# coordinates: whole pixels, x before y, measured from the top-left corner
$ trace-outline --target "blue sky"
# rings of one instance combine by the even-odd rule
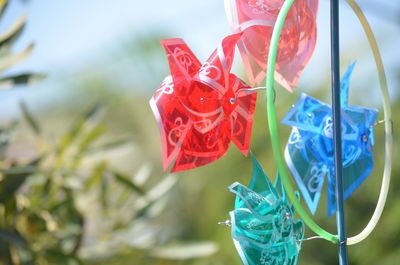
[[[64,72],[74,74],[73,69],[78,69],[88,64],[115,44],[119,38],[157,29],[166,30],[174,34],[168,37],[182,37],[201,59],[205,59],[221,39],[230,32],[224,11],[223,0],[149,0],[145,1],[131,0],[57,0],[31,0],[29,4],[21,4],[17,2],[11,5],[0,28],[3,31],[20,13],[28,12],[28,25],[23,36],[14,49],[20,50],[33,40],[37,45],[33,54],[27,61],[14,68],[13,72],[30,69],[47,73],[50,77],[44,82],[36,85],[28,90],[14,90],[4,93],[0,100],[0,110],[11,110],[16,98],[23,96],[34,101],[46,99],[49,92],[56,93],[57,73]],[[356,55],[370,54],[367,46],[359,45],[367,43],[359,24],[349,8],[342,4],[341,15],[341,28],[342,72],[348,64],[357,59],[358,63],[353,78],[355,85],[361,87],[366,86],[373,87],[377,86],[377,77],[373,77],[375,71],[371,56],[360,60]],[[312,89],[318,82],[327,78],[329,67],[329,17],[328,1],[321,0],[318,21],[318,43],[315,53],[300,82],[302,89]],[[394,84],[395,73],[394,66],[398,64],[400,54],[398,47],[400,40],[400,26],[382,19],[378,19],[373,9],[369,8],[367,13],[382,50],[384,62],[388,71],[389,84]],[[396,0],[386,1],[387,5],[395,6]],[[398,91],[392,86],[392,95]],[[154,88],[148,88],[150,94]],[[355,54],[349,51],[357,50]]]

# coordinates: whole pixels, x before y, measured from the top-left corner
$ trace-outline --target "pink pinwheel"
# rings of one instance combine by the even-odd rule
[[[251,86],[258,84],[264,79],[267,66],[267,60],[271,37],[274,25],[281,7],[282,7],[284,0],[225,0],[226,9],[229,22],[234,32],[243,32],[243,35],[238,44]],[[291,92],[293,87],[297,87],[299,77],[306,64],[307,64],[314,50],[316,42],[316,15],[318,7],[318,0],[296,0],[288,14],[281,35],[279,46],[275,76],[276,81]]]
[[[161,42],[167,52],[171,75],[167,76],[150,101],[153,112],[158,122],[162,142],[164,170],[168,168],[176,158],[172,171],[180,171],[190,169],[213,162],[225,154],[229,146],[231,139],[244,154],[248,154],[256,97],[255,93],[248,93],[249,86],[230,72],[234,55],[234,47],[242,34],[235,34],[227,37],[223,40],[207,61],[202,65],[187,46],[181,39],[169,39]]]

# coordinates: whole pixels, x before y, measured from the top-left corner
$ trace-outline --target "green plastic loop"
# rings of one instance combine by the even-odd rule
[[[266,95],[268,124],[274,155],[282,181],[291,202],[295,208],[299,216],[309,228],[321,237],[334,243],[338,243],[338,237],[328,232],[319,226],[306,211],[296,197],[282,153],[279,135],[277,125],[277,120],[275,104],[274,79],[275,66],[280,36],[286,17],[294,1],[295,0],[286,0],[283,5],[277,18],[272,35],[270,48],[269,52],[266,79],[266,85],[267,91]],[[358,235],[348,238],[347,243],[349,245],[355,244],[360,242],[364,239],[372,232],[379,220],[383,211],[389,189],[392,161],[392,125],[389,95],[385,72],[377,43],[368,22],[360,8],[354,0],[345,0],[353,10],[360,22],[366,34],[373,53],[379,76],[385,117],[385,164],[380,194],[376,208],[372,217],[365,229]]]
[[[269,130],[275,159],[278,167],[278,170],[289,199],[295,208],[298,215],[310,229],[323,238],[334,243],[338,243],[338,237],[328,232],[319,226],[305,210],[297,198],[290,180],[288,171],[286,167],[280,145],[280,140],[277,125],[277,118],[275,105],[274,101],[275,93],[273,89],[274,83],[274,76],[279,39],[287,15],[294,1],[295,0],[286,0],[283,5],[280,11],[275,24],[271,39],[271,43],[268,56],[267,72],[266,77],[266,89],[267,113]]]

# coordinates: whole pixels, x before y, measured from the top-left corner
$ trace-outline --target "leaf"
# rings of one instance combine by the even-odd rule
[[[23,116],[28,123],[30,127],[36,135],[40,135],[41,133],[41,128],[38,122],[29,109],[26,103],[26,102],[21,100],[19,104],[22,112]]]
[[[151,256],[164,259],[181,260],[193,259],[196,258],[209,256],[215,254],[218,250],[218,245],[213,242],[197,242],[195,243],[186,243],[179,245],[175,246],[159,247],[154,248],[150,253]]]
[[[102,108],[101,104],[98,103],[90,107],[88,111],[81,116],[78,120],[73,123],[70,129],[67,134],[66,134],[61,138],[61,142],[57,151],[59,155],[63,154],[68,148],[78,137],[83,131],[87,123],[96,117],[99,113]]]
[[[44,185],[43,185],[41,194],[43,198],[44,196],[46,199],[49,195],[51,191],[53,186],[53,182],[51,180],[49,176],[48,175],[45,183]]]
[[[125,139],[121,139],[123,140],[119,140],[101,145],[90,148],[87,151],[88,153],[103,152],[118,148],[122,147],[125,145],[130,143],[132,141]]]
[[[0,78],[0,89],[4,89],[15,86],[26,85],[31,85],[33,84],[41,81],[47,77],[48,76],[44,74],[30,73],[24,73],[20,74],[7,76]]]
[[[69,133],[72,139],[75,139],[80,133],[84,127],[86,123],[87,123],[91,120],[98,114],[101,109],[101,105],[98,103],[96,103],[96,104],[89,108],[89,110],[80,117],[76,122],[72,124],[71,128],[69,131]]]
[[[103,109],[103,105],[100,103],[96,103],[91,107],[89,108],[87,112],[83,115],[83,120],[85,120],[85,121],[93,119],[96,115],[98,115],[101,110]]]
[[[102,206],[105,211],[108,207],[108,203],[107,196],[109,190],[107,178],[105,178],[104,178],[102,182],[101,183],[101,190],[100,197]],[[105,174],[104,176],[105,177]]]
[[[85,153],[89,145],[103,134],[104,134],[105,130],[103,126],[101,125],[97,125],[84,135],[83,138],[79,144],[74,158],[71,164],[71,168],[72,170],[76,170],[79,166],[84,157],[84,153]]]
[[[88,180],[87,181],[85,187],[88,190],[93,187],[98,183],[101,181],[108,166],[107,162],[105,161],[103,161],[98,164],[97,164]]]
[[[116,180],[117,181],[121,184],[125,186],[133,191],[142,195],[146,194],[145,193],[142,188],[138,186],[129,179],[129,177],[128,177],[116,172],[111,173],[113,174]]]
[[[86,150],[91,143],[97,139],[102,135],[105,133],[105,128],[101,125],[97,125],[88,132],[82,140],[79,146],[79,153],[86,151]]]
[[[173,175],[169,175],[161,181],[155,186],[151,189],[143,196],[137,199],[134,206],[132,210],[138,211],[136,212],[142,211],[147,207],[148,207],[154,202],[159,199],[170,191],[177,181],[177,177]]]
[[[29,212],[24,215],[27,221],[27,230],[29,231],[29,235],[32,236],[47,230],[47,231],[51,232],[56,230],[58,226],[54,219],[49,212],[45,211],[36,212],[32,211],[33,212]]]
[[[141,186],[145,184],[149,178],[151,173],[151,166],[149,163],[145,163],[143,164],[142,164],[138,171],[137,171],[133,177],[133,180],[137,185]]]
[[[54,248],[53,249],[49,249],[45,251],[45,255],[44,255],[49,264],[67,265],[82,265],[84,264],[77,256],[64,253],[61,250]]]
[[[8,169],[0,169],[0,173],[7,175],[27,174],[32,174],[37,172],[37,170],[36,166],[30,165],[29,166],[21,167],[12,167]]]
[[[26,239],[20,235],[17,231],[13,231],[7,230],[0,228],[0,240],[2,240],[15,245],[26,248],[28,245]]]
[[[41,159],[39,158],[30,163],[30,164],[24,167],[12,167],[8,169],[1,170],[0,173],[3,173],[4,175],[3,179],[0,182],[0,202],[5,202],[8,198],[12,197],[19,188],[20,188],[27,178],[29,176],[36,172],[35,168]]]
[[[0,71],[2,71],[6,70],[12,66],[22,61],[28,57],[32,52],[34,48],[34,44],[32,42],[25,50],[17,54],[13,54],[5,58],[0,60]]]
[[[0,19],[1,19],[8,5],[8,1],[6,0],[0,0]]]
[[[8,215],[9,218],[16,214],[17,212],[17,196],[11,196],[6,199],[3,204],[6,215]]]
[[[4,128],[1,128],[0,131],[0,160],[6,159],[5,158],[6,154],[5,153],[9,145],[9,141],[12,133],[15,131],[17,122],[12,122],[11,124]]]
[[[0,35],[0,48],[1,48],[6,45],[10,46],[16,41],[23,31],[25,27],[26,23],[26,15],[24,14],[19,17],[14,23],[4,34]]]
[[[4,177],[2,181],[0,181],[0,202],[5,202],[8,198],[12,197],[25,181],[28,176],[32,174],[29,172],[30,173],[26,173],[6,174]]]

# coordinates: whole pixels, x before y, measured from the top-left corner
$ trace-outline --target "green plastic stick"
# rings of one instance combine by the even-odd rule
[[[337,236],[330,233],[323,229],[317,224],[315,222],[301,205],[294,192],[284,160],[281,150],[281,147],[279,135],[277,127],[277,120],[275,104],[274,102],[275,98],[275,94],[273,89],[275,68],[278,46],[281,32],[287,15],[294,1],[295,0],[286,0],[283,5],[277,18],[272,35],[268,59],[266,82],[267,93],[266,94],[268,123],[274,156],[278,166],[278,170],[288,196],[291,202],[295,208],[299,216],[310,229],[323,238],[334,243],[338,243],[338,239]]]

